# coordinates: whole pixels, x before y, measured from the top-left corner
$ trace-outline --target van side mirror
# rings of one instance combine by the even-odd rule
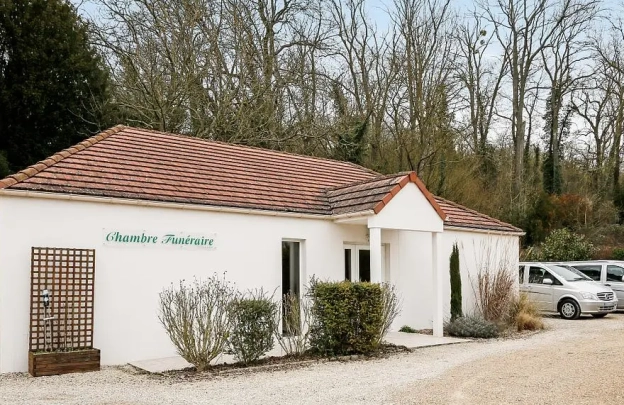
[[[542,282],[542,284],[547,285],[553,285],[553,280],[549,278],[544,278]]]

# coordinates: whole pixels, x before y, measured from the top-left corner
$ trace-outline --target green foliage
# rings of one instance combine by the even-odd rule
[[[407,325],[403,325],[399,330],[399,332],[408,333],[417,333],[417,330]]]
[[[313,279],[310,284],[309,294],[312,302],[311,307],[312,320],[310,332],[310,344],[312,349],[325,355],[342,355],[356,353],[364,354],[373,352],[378,349],[383,331],[384,323],[383,293],[381,285],[357,282],[323,282]]]
[[[555,230],[549,235],[541,246],[541,260],[548,261],[568,261],[587,260],[591,258],[594,251],[594,247],[592,243],[586,241],[584,236],[570,232],[567,228]]]
[[[69,1],[63,0],[5,0],[0,3],[0,145],[11,171],[19,170],[75,143],[110,124],[105,119],[105,108],[108,98],[108,76],[95,49],[91,46],[87,25],[82,21]]]
[[[457,243],[454,243],[450,259],[450,278],[451,296],[450,300],[451,312],[451,321],[463,316],[462,305],[462,291],[459,256],[459,249]]]
[[[445,329],[448,334],[455,337],[478,338],[495,338],[499,336],[499,330],[495,324],[477,316],[467,316],[463,317],[460,317],[446,324]]]
[[[614,248],[612,251],[612,259],[617,260],[624,260],[624,248]]]
[[[232,327],[228,342],[227,353],[233,355],[239,361],[248,364],[256,361],[274,347],[273,335],[278,321],[278,304],[263,291],[259,290],[248,294],[233,301],[230,307],[230,316],[232,320]]]

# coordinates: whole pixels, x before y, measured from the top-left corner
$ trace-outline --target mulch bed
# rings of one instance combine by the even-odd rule
[[[379,352],[368,355],[349,355],[333,357],[327,357],[311,353],[306,353],[300,356],[267,357],[259,360],[253,364],[247,365],[242,363],[222,364],[216,365],[211,367],[207,370],[200,372],[191,367],[186,369],[161,373],[151,374],[149,375],[159,378],[165,378],[175,382],[184,382],[207,379],[224,376],[237,375],[249,373],[279,371],[304,367],[315,364],[332,361],[361,361],[385,358],[398,353],[403,353],[412,352],[408,347],[386,344],[381,347]]]

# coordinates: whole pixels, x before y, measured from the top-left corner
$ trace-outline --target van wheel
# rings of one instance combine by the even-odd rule
[[[595,318],[603,318],[608,314],[604,313],[606,314],[593,314],[591,315]]]
[[[581,311],[579,306],[577,302],[571,299],[564,299],[559,305],[559,310],[560,314],[563,319],[571,320],[578,319],[580,315]]]

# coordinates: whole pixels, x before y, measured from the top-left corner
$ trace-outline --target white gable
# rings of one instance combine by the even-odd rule
[[[443,221],[438,214],[429,201],[416,185],[412,183],[407,183],[390,201],[379,213],[369,218],[368,223],[368,227],[378,227],[388,229],[408,230],[434,232],[442,232],[443,228]]]

